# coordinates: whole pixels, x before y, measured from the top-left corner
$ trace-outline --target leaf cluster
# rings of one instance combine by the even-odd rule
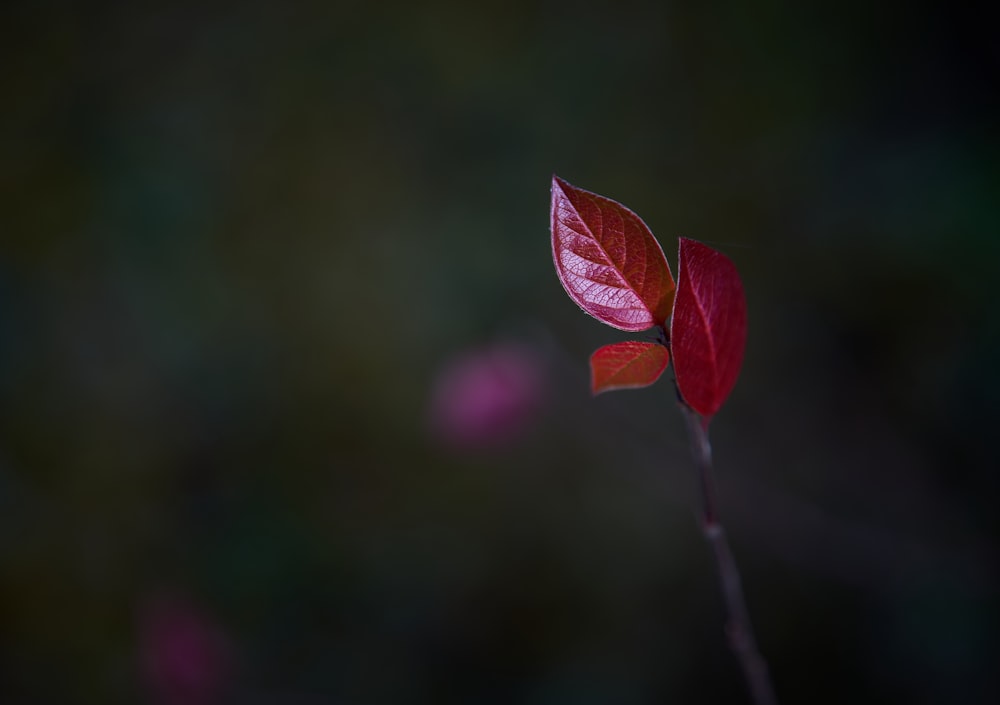
[[[675,282],[661,246],[645,223],[636,214],[618,202],[574,186],[553,175],[551,195],[551,234],[553,259],[560,282],[571,299],[588,314],[613,327],[632,332],[658,328],[661,332],[658,342],[626,341],[601,347],[590,357],[593,394],[619,389],[644,387],[656,382],[673,359],[675,381],[684,402],[707,421],[716,414],[735,385],[744,357],[747,324],[745,294],[735,266],[725,255],[695,240],[679,237],[678,276]]]

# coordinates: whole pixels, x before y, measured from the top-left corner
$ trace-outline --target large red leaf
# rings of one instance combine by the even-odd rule
[[[686,403],[704,417],[711,417],[717,412],[735,385],[743,360],[747,328],[745,295],[736,268],[726,256],[696,241],[680,237],[678,268],[678,287],[672,315],[670,336],[676,382]]]
[[[629,331],[639,331],[663,324],[670,313],[675,285],[661,247],[648,228],[637,215],[617,202],[573,186],[553,175],[551,194],[551,226],[553,258],[559,279],[570,297],[587,313],[613,327]]]
[[[669,353],[666,347],[657,343],[629,341],[604,346],[595,351],[591,357],[591,367],[592,393],[597,394],[610,390],[645,387],[655,382],[665,370],[669,360]]]

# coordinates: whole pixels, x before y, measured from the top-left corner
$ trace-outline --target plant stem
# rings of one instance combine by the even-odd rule
[[[697,468],[701,498],[701,518],[703,532],[712,549],[728,615],[727,631],[731,647],[743,670],[753,703],[757,705],[777,705],[767,665],[758,648],[746,605],[740,575],[723,527],[719,520],[714,484],[712,455],[708,435],[708,423],[680,399],[679,404],[687,422],[693,455]]]

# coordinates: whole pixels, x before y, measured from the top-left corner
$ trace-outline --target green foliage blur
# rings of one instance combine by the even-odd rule
[[[595,347],[624,338],[580,312],[563,294],[552,267],[547,209],[551,173],[625,203],[648,222],[676,268],[676,236],[694,237],[728,254],[742,272],[751,328],[742,378],[712,427],[722,505],[759,637],[783,702],[1000,703],[998,609],[1000,325],[995,288],[1000,250],[997,10],[987,5],[843,3],[459,2],[397,4],[345,2],[89,3],[13,1],[0,9],[0,619],[0,703],[604,704],[747,702],[738,668],[727,647],[713,567],[697,526],[692,465],[670,383],[590,399],[587,358]],[[544,373],[517,433],[456,444],[429,419],[440,378],[463,353],[508,344],[530,352]]]

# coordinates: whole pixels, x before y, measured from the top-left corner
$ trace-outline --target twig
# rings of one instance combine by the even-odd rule
[[[757,705],[778,705],[766,663],[758,648],[746,605],[740,575],[723,527],[719,520],[713,476],[712,454],[708,436],[708,424],[703,418],[682,401],[678,392],[680,407],[687,421],[692,450],[698,473],[702,507],[701,519],[703,532],[713,552],[728,616],[727,631],[731,647],[743,670],[753,703]]]

